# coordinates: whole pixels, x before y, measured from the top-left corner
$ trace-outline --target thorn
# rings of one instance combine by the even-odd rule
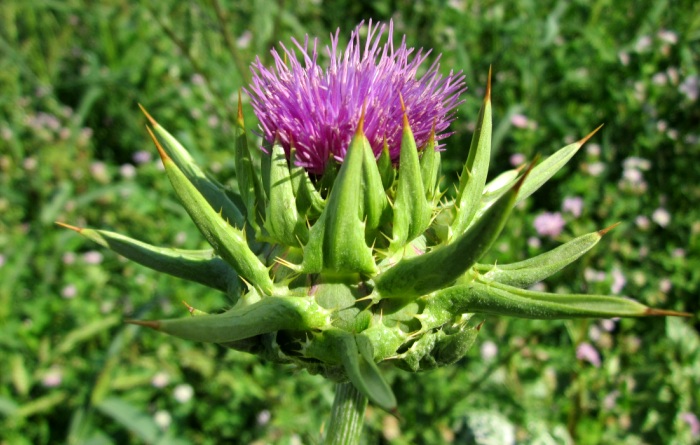
[[[399,94],[400,102],[403,115],[403,123],[404,129],[407,128],[411,129],[410,128],[409,121],[408,122],[407,112],[403,98],[400,92]]]
[[[485,96],[484,100],[485,102],[489,102],[491,98],[491,91],[492,71],[492,67],[490,64],[488,74],[486,91],[485,92]]]
[[[64,223],[56,221],[55,224],[56,224],[64,228],[65,228],[76,231],[76,232],[81,233],[83,229],[83,228],[78,227],[74,226]]]
[[[524,174],[522,175],[514,187],[514,191],[518,192],[524,183],[524,182],[532,170],[539,160],[540,156],[541,155],[537,154],[534,159],[530,162],[525,170]]]
[[[186,307],[190,314],[194,316],[194,312],[197,310],[192,306],[190,305],[184,300],[182,300],[182,302]]]
[[[165,164],[166,161],[171,160],[170,158],[161,145],[152,131],[149,127],[146,127],[146,128],[154,143],[164,164]]]
[[[581,147],[584,144],[596,133],[605,125],[603,124],[601,124],[601,125],[591,132],[586,136],[577,142]]]
[[[363,129],[366,110],[366,101],[364,101],[363,104],[361,113],[359,121],[357,126],[356,133],[357,136],[364,135]]]
[[[279,129],[276,129],[275,132],[272,144],[269,151],[271,152],[268,154],[272,155],[272,150],[274,147],[274,145],[281,145],[281,139],[279,133]]]
[[[160,321],[144,320],[134,320],[128,319],[130,320],[124,320],[125,323],[130,324],[147,327],[156,330],[160,330],[161,323]]]
[[[156,120],[152,117],[140,103],[138,103],[138,105],[145,116],[152,126],[156,127],[159,126],[159,125]]]
[[[480,331],[485,322],[485,320],[482,321],[474,328],[478,331]]]
[[[249,291],[254,288],[253,287],[252,284],[242,277],[240,275],[239,277],[244,283],[247,287],[249,290]]]
[[[244,121],[242,107],[242,103],[241,90],[239,87],[238,94],[238,98],[237,119],[237,124],[242,128],[244,128]]]
[[[372,294],[371,294],[366,296],[355,300],[357,302],[365,301],[370,300],[374,301],[374,296],[373,298]],[[381,320],[381,317],[380,318]]]
[[[272,261],[283,266],[295,272],[301,272],[301,265],[298,265],[290,262],[280,257],[276,257]]]
[[[469,181],[473,176],[471,170],[466,164],[464,167],[464,173],[466,173],[467,177],[467,181]],[[460,179],[459,177],[460,181],[461,181],[461,176]]]
[[[601,237],[603,236],[616,227],[621,224],[621,222],[617,222],[612,225],[606,228],[599,230],[598,233]]]
[[[692,317],[692,313],[674,311],[670,310],[657,309],[653,308],[647,308],[643,316],[669,316],[688,317]]]

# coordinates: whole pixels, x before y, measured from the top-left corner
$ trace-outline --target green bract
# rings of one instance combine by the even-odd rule
[[[198,168],[183,146],[147,114],[166,172],[179,199],[212,249],[192,251],[155,247],[112,232],[73,228],[92,240],[152,269],[207,285],[229,295],[236,304],[224,313],[209,315],[191,309],[192,316],[171,320],[133,322],[185,339],[217,343],[280,363],[292,363],[340,382],[348,380],[374,403],[390,411],[397,403],[377,364],[384,361],[410,371],[431,369],[457,362],[473,344],[480,326],[471,320],[475,312],[541,319],[588,317],[682,315],[674,312],[651,309],[632,300],[612,296],[551,294],[524,289],[570,264],[598,243],[605,231],[583,235],[547,253],[519,263],[491,265],[478,263],[500,234],[514,205],[535,191],[561,168],[591,135],[554,153],[536,166],[504,173],[486,185],[492,126],[489,82],[455,200],[440,200],[440,156],[432,137],[425,147],[417,147],[408,120],[404,119],[399,166],[393,167],[386,148],[377,161],[364,134],[362,118],[339,171],[332,164],[321,178],[310,178],[306,171],[287,158],[281,145],[274,143],[260,166],[255,166],[250,155],[239,105],[235,162],[240,196],[234,196]]]

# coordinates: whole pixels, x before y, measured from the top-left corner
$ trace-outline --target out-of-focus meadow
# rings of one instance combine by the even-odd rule
[[[469,88],[443,155],[444,188],[449,188],[464,161],[490,64],[494,71],[493,93],[495,124],[492,175],[580,138],[602,123],[606,125],[553,180],[515,212],[490,261],[506,262],[540,253],[574,237],[621,222],[589,255],[540,286],[551,290],[626,295],[653,306],[699,314],[700,269],[700,3],[688,1],[417,1],[249,1],[197,0],[178,2],[4,0],[0,5],[0,444],[317,443],[332,402],[333,384],[302,371],[269,365],[252,356],[208,344],[194,344],[122,323],[123,319],[186,316],[182,300],[211,312],[229,305],[225,297],[202,287],[160,275],[125,260],[56,225],[55,221],[116,231],[159,245],[201,248],[205,242],[177,202],[144,127],[138,102],[190,149],[198,161],[224,183],[233,180],[233,118],[238,92],[250,79],[249,64],[257,55],[269,63],[271,46],[310,34],[326,45],[330,33],[341,28],[341,42],[362,19],[394,20],[396,38],[405,33],[409,44],[441,52],[443,72],[464,70]],[[698,319],[532,321],[488,316],[475,347],[458,364],[422,375],[386,370],[398,399],[402,421],[370,407],[366,421],[366,443],[414,444],[479,443],[478,432],[495,430],[494,443],[577,444],[698,443],[700,436],[700,340]],[[256,121],[243,96],[247,128],[255,131]]]

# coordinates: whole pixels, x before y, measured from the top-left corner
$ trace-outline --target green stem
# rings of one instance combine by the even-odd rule
[[[327,445],[356,445],[360,443],[362,432],[364,416],[368,401],[367,397],[360,393],[350,382],[336,385],[336,392],[331,414],[331,418],[324,444]]]

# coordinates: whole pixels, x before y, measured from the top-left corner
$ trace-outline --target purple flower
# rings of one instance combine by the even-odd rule
[[[134,162],[137,164],[142,164],[150,162],[151,158],[152,157],[150,152],[148,151],[141,150],[134,153],[133,158]]]
[[[577,218],[581,216],[583,209],[584,203],[582,197],[565,197],[565,198],[562,204],[562,211],[567,212]]]
[[[314,39],[310,46],[308,35],[302,44],[292,39],[295,49],[281,45],[282,55],[272,49],[275,66],[267,69],[258,57],[252,66],[253,80],[247,92],[259,121],[264,138],[270,143],[277,137],[287,152],[292,144],[297,152],[297,164],[316,174],[322,173],[331,157],[341,163],[358,124],[363,106],[366,106],[364,131],[376,156],[380,155],[385,139],[388,144],[392,160],[396,162],[399,156],[403,117],[401,97],[405,103],[406,113],[418,147],[422,148],[427,142],[434,124],[437,141],[451,135],[444,132],[454,118],[455,107],[460,104],[459,95],[465,90],[464,77],[460,72],[443,77],[438,71],[439,65],[437,61],[432,64],[421,78],[417,80],[417,71],[430,52],[406,47],[405,36],[397,48],[393,42],[393,23],[389,22],[387,42],[380,44],[387,26],[370,21],[364,44],[360,36],[361,24],[353,31],[347,49],[339,49],[339,29],[331,39],[331,45],[325,48],[330,64],[325,68],[318,64],[318,40]],[[301,63],[297,58],[297,49],[301,55]]]
[[[596,349],[589,343],[585,342],[579,344],[576,350],[576,357],[580,360],[586,361],[596,367],[600,367],[601,363],[600,355]]]
[[[516,153],[511,155],[509,159],[510,163],[513,167],[517,167],[525,163],[526,162],[526,158],[524,154],[520,153]]]
[[[548,236],[553,238],[558,236],[562,231],[565,224],[565,221],[559,212],[552,213],[548,212],[544,212],[536,217],[534,221],[534,226],[537,232],[541,236]]]
[[[83,255],[83,259],[86,264],[95,265],[99,264],[102,262],[103,258],[102,254],[100,252],[96,251],[88,251]]]
[[[611,285],[611,292],[614,294],[619,294],[624,286],[626,285],[626,279],[624,275],[620,269],[614,267],[612,274],[613,281]]]
[[[700,76],[694,75],[686,77],[679,87],[680,92],[686,95],[689,100],[693,101],[697,100],[700,95]]]
[[[603,400],[603,404],[604,408],[608,410],[612,410],[615,407],[618,397],[619,399],[620,393],[617,389],[608,394]]]
[[[690,428],[692,437],[696,437],[700,435],[700,422],[695,414],[690,412],[685,412],[680,414],[681,419],[688,424]]]
[[[51,388],[59,386],[61,384],[63,375],[61,369],[53,367],[43,376],[42,381],[43,386],[47,388]]]
[[[537,129],[537,122],[530,120],[527,116],[518,113],[511,116],[511,124],[515,127],[521,129]]]

